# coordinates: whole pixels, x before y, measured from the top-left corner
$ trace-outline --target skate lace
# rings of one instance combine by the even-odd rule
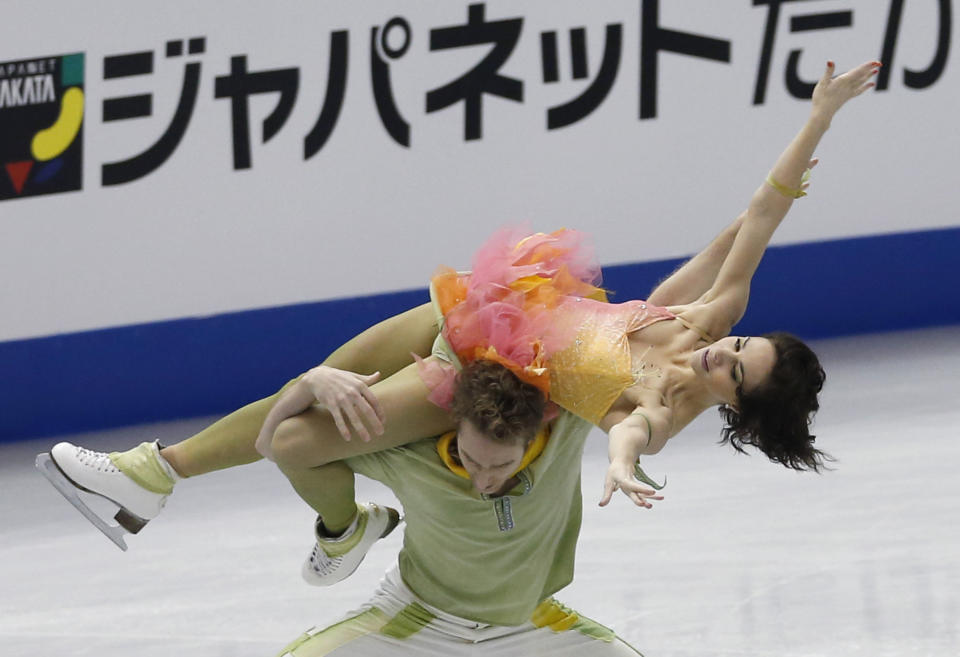
[[[81,465],[95,469],[99,472],[112,473],[120,473],[119,469],[112,462],[107,453],[101,452],[97,452],[80,447],[77,451],[77,459]]]
[[[324,576],[330,575],[338,569],[343,560],[343,556],[331,557],[322,550],[319,545],[315,545],[310,557],[311,568],[319,575]]]

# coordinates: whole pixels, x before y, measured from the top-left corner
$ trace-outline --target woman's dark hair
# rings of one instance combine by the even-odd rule
[[[826,461],[834,461],[832,457],[814,447],[815,436],[808,431],[814,414],[819,408],[818,393],[822,390],[825,374],[815,353],[799,339],[787,333],[777,332],[762,336],[772,342],[776,353],[776,361],[769,378],[760,388],[748,394],[737,391],[737,409],[721,405],[720,412],[726,425],[722,431],[721,444],[729,442],[737,451],[744,452],[743,445],[754,445],[770,459],[792,469],[820,471]]]
[[[503,365],[487,360],[478,360],[469,364],[458,374],[451,410],[455,421],[469,420],[475,428],[490,438],[502,442],[517,440],[528,442],[533,439],[543,419],[545,399],[541,391],[533,385],[524,382]]]

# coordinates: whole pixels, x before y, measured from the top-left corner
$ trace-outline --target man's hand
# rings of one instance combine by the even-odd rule
[[[364,441],[372,440],[367,425],[378,435],[382,434],[384,418],[381,406],[369,387],[379,379],[380,372],[364,375],[321,365],[308,371],[302,379],[316,399],[316,404],[330,412],[339,431],[345,440],[352,440],[351,428]]]

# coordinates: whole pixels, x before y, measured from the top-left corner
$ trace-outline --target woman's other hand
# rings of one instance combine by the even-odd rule
[[[637,506],[645,508],[652,508],[651,500],[664,500],[663,496],[651,488],[645,486],[634,477],[634,463],[619,459],[612,462],[608,468],[605,480],[603,496],[599,503],[601,507],[606,506],[610,501],[614,492],[620,490]]]

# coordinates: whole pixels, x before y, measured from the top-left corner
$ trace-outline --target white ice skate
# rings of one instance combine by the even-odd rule
[[[165,504],[167,495],[152,492],[140,486],[115,466],[107,453],[91,451],[64,441],[54,446],[49,453],[39,454],[36,459],[36,467],[72,505],[78,509],[87,519],[120,548],[126,552],[127,548],[123,537],[127,533],[137,533],[153,518],[157,516]],[[81,500],[78,490],[94,494],[106,499],[119,507],[114,519],[120,524],[112,525],[99,516]]]
[[[321,518],[316,521],[316,532],[317,540],[310,556],[303,564],[302,576],[310,584],[318,586],[329,586],[346,578],[356,570],[373,544],[393,531],[402,520],[397,510],[389,507],[382,507],[372,503],[358,505],[358,516],[342,536],[334,538],[324,537],[321,533]]]

